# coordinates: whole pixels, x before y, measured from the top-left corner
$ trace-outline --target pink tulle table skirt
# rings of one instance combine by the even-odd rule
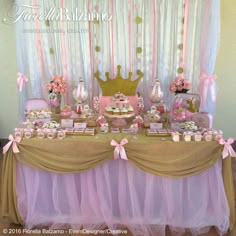
[[[54,228],[68,227],[74,229],[84,228],[89,229],[101,229],[108,227],[111,229],[119,229],[123,226],[127,227],[134,235],[145,235],[165,236],[165,228],[168,224],[172,231],[183,233],[188,229],[195,235],[202,232],[207,232],[211,226],[216,226],[220,235],[227,231],[229,226],[229,209],[225,193],[222,179],[221,164],[220,160],[213,166],[206,171],[195,176],[177,179],[160,177],[142,171],[133,166],[128,161],[118,160],[116,161],[110,161],[94,169],[78,174],[59,174],[33,169],[17,162],[17,194],[18,208],[27,228],[32,228],[36,226],[48,226],[53,229]]]

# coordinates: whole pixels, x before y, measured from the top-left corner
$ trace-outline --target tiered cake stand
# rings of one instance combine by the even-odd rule
[[[118,115],[114,114],[110,114],[105,112],[104,115],[106,117],[110,119],[112,119],[112,125],[114,126],[121,127],[127,125],[127,121],[126,120],[135,116],[135,113],[125,114],[120,114]],[[122,101],[114,101],[116,100],[112,101],[112,104],[117,108],[121,110],[123,107],[128,106],[126,105],[130,102],[128,100]]]
[[[135,115],[134,113],[121,115],[117,115],[109,114],[105,112],[104,115],[106,117],[112,119],[112,125],[119,127],[121,127],[127,125],[127,123],[126,119],[128,119],[134,117]]]

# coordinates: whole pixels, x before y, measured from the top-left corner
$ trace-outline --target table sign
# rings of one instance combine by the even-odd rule
[[[61,119],[61,127],[64,128],[72,128],[73,126],[73,119]]]
[[[74,128],[82,129],[86,129],[87,127],[87,123],[74,123]]]
[[[84,133],[85,129],[83,128],[75,128],[74,131],[76,133]]]
[[[163,124],[161,123],[150,123],[150,129],[163,129]]]

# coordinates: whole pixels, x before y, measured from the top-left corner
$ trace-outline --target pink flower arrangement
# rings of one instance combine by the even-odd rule
[[[191,84],[190,83],[187,79],[180,77],[176,77],[174,81],[170,84],[169,89],[171,92],[178,93],[185,93],[191,88]]]
[[[46,85],[46,90],[50,92],[49,93],[63,94],[66,93],[68,87],[67,82],[61,75],[57,75],[53,77],[51,77],[51,79],[50,83]]]

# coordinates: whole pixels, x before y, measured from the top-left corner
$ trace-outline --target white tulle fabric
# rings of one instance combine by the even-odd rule
[[[221,236],[226,232],[229,226],[229,209],[222,180],[221,167],[221,161],[219,161],[213,166],[206,171],[198,175],[190,177],[176,179],[159,177],[144,172],[134,167],[127,161],[118,160],[108,162],[94,169],[78,174],[60,174],[47,172],[30,168],[17,162],[17,196],[18,208],[27,228],[32,228],[38,226],[50,226],[51,229],[64,227],[68,228],[78,229],[82,227],[88,229],[102,229],[107,226],[111,229],[119,229],[126,227],[136,236],[143,235],[164,236],[166,226],[169,225],[171,230],[178,235],[184,234],[184,232],[189,231],[194,235],[201,233],[207,232],[211,226],[215,226]]]
[[[138,92],[142,94],[145,100],[146,109],[150,108],[150,102],[147,95],[151,92],[154,79],[159,78],[164,94],[164,99],[169,107],[175,95],[170,93],[168,88],[170,83],[177,76],[177,68],[181,65],[182,51],[177,48],[183,41],[183,32],[184,0],[151,0],[99,1],[95,0],[85,1],[68,1],[60,0],[50,1],[44,0],[40,1],[34,0],[16,0],[16,4],[23,5],[39,5],[38,11],[42,12],[54,7],[59,8],[63,6],[70,12],[75,8],[84,13],[94,12],[95,7],[98,6],[98,12],[112,14],[112,22],[101,22],[97,25],[90,21],[63,22],[50,21],[50,26],[46,26],[45,21],[40,21],[38,26],[34,21],[18,21],[16,26],[17,59],[19,72],[26,74],[30,80],[26,87],[20,95],[20,109],[23,116],[24,104],[25,99],[40,97],[47,98],[45,87],[52,75],[59,74],[65,76],[70,85],[66,102],[71,104],[75,102],[72,97],[72,90],[76,85],[81,77],[85,80],[85,84],[89,92],[88,102],[91,106],[92,97],[101,93],[93,75],[95,71],[99,70],[104,79],[106,70],[113,77],[116,72],[116,65],[122,65],[122,74],[125,78],[130,70],[136,74],[137,69],[143,71],[145,75],[138,88]],[[184,58],[185,70],[185,76],[192,84],[192,92],[199,93],[199,79],[201,73],[211,75],[214,69],[219,37],[220,15],[220,0],[190,0],[188,18],[184,20],[188,22],[187,29],[186,54]],[[208,95],[207,102],[207,111],[213,111],[212,104]],[[138,25],[135,22],[136,15],[142,17],[142,23]],[[142,47],[142,53],[136,53],[136,47]],[[95,51],[96,45],[101,48],[100,52]],[[40,40],[41,49],[37,45]],[[59,33],[64,30],[65,34]],[[31,29],[31,33],[26,31]],[[140,34],[138,38],[137,32]]]

